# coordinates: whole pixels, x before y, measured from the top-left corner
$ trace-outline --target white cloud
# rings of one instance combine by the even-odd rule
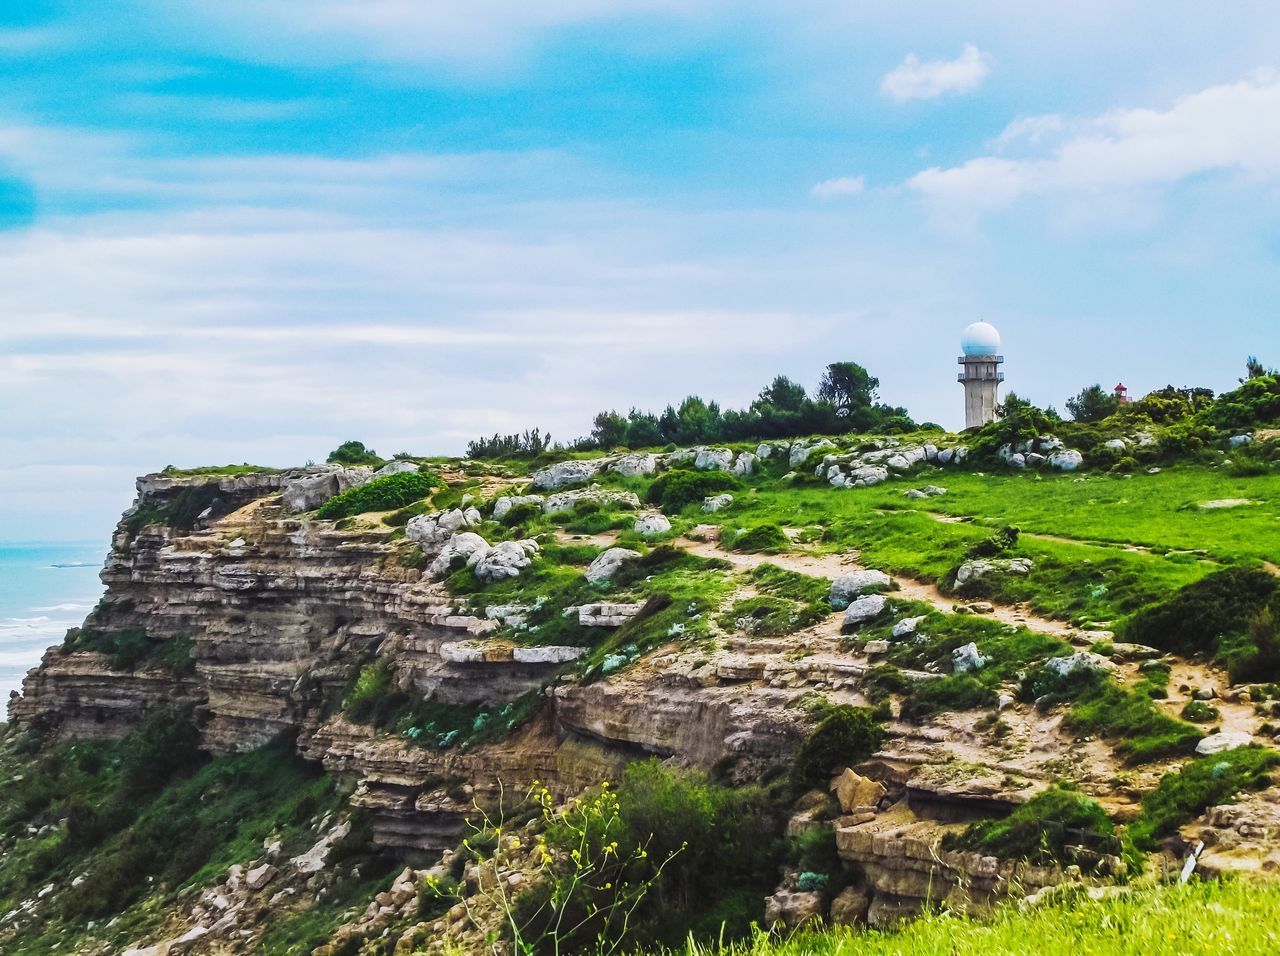
[[[948,93],[966,93],[975,90],[990,73],[990,58],[971,44],[965,44],[960,56],[953,60],[920,61],[914,52],[907,54],[902,63],[883,77],[880,88],[882,93],[898,101],[917,99],[932,99]]]
[[[865,190],[865,177],[861,176],[854,177],[837,177],[820,182],[813,186],[810,193],[813,197],[824,200],[859,195]]]
[[[950,168],[934,167],[918,172],[907,185],[946,210],[970,217],[1007,206],[1025,197],[1118,196],[1164,187],[1195,176],[1218,173],[1243,175],[1255,180],[1280,180],[1280,127],[1274,119],[1280,114],[1280,77],[1265,72],[1236,83],[1213,86],[1180,98],[1166,110],[1144,108],[1116,109],[1091,119],[1067,122],[1058,117],[1023,118],[1010,125],[994,144],[1000,149],[1019,143],[1042,148],[1026,157],[980,156]]]

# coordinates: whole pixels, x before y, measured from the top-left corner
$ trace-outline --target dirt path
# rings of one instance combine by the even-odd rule
[[[726,560],[741,570],[749,570],[764,564],[771,564],[794,572],[831,579],[861,568],[854,553],[836,554],[817,554],[802,552],[791,552],[779,554],[753,554],[722,550],[717,542],[678,538],[672,544],[700,557]],[[993,605],[994,610],[982,616],[1010,625],[1066,639],[1078,631],[1068,623],[1041,617],[1018,606]],[[927,603],[945,613],[952,613],[958,601],[945,595],[933,584],[894,574],[898,589],[893,596]],[[587,543],[604,548],[616,546],[616,533],[573,536],[558,531],[558,539],[565,543]]]

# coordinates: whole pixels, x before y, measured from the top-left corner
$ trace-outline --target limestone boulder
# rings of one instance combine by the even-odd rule
[[[445,577],[462,567],[475,567],[489,552],[490,546],[484,538],[473,532],[461,532],[453,535],[428,568],[428,575],[437,579]]]
[[[734,499],[733,495],[725,493],[723,494],[709,496],[704,499],[702,510],[705,513],[714,513],[720,511],[729,506],[733,503]]]
[[[464,509],[458,508],[416,516],[410,519],[405,528],[405,534],[407,538],[427,548],[449,540],[452,536],[482,523],[483,518],[478,510],[473,507]]]
[[[770,927],[781,926],[791,930],[809,923],[822,921],[825,911],[823,893],[781,889],[765,900],[765,926]]]
[[[883,595],[875,594],[860,596],[848,605],[843,621],[843,627],[847,630],[856,629],[880,617],[887,609],[887,600]]]
[[[527,504],[542,507],[545,499],[543,495],[532,494],[519,496],[501,496],[494,503],[491,517],[496,521],[502,522],[514,507]]]
[[[955,583],[957,587],[962,587],[992,574],[1028,575],[1034,568],[1034,562],[1029,558],[1020,558],[1002,559],[992,558],[990,559],[976,559],[964,562],[957,571]]]
[[[833,610],[842,610],[848,607],[854,599],[869,592],[887,589],[891,583],[889,576],[881,571],[873,569],[863,569],[844,574],[834,580],[830,586],[829,601]]]
[[[699,470],[718,471],[730,472],[734,459],[734,454],[731,449],[723,448],[698,448],[694,460],[694,467]]]
[[[544,491],[553,491],[563,488],[586,483],[594,477],[605,467],[606,463],[604,459],[589,459],[585,460],[573,460],[555,463],[539,470],[532,477],[533,488]]]
[[[487,550],[474,565],[476,578],[485,583],[494,583],[518,577],[520,573],[532,563],[533,556],[537,554],[540,546],[532,538],[519,541],[505,541]]]
[[[834,442],[824,438],[811,443],[799,441],[792,444],[789,454],[789,464],[790,468],[796,468],[804,463],[812,452],[823,449],[836,449]]]
[[[639,499],[633,492],[612,490],[603,488],[598,485],[593,485],[586,489],[578,489],[559,492],[546,498],[542,505],[544,514],[551,516],[571,512],[579,503],[586,502],[596,503],[602,506],[614,506],[629,509],[637,509],[641,506]]]
[[[391,475],[405,473],[412,473],[420,471],[421,466],[413,462],[402,460],[393,460],[376,471],[373,475],[374,478],[386,477]]]
[[[1084,465],[1083,455],[1078,451],[1071,449],[1058,449],[1048,456],[1047,462],[1050,467],[1063,471],[1075,471]]]
[[[756,466],[756,456],[750,452],[742,452],[736,457],[731,467],[731,472],[736,475],[743,476],[749,476],[754,474]]]
[[[861,775],[851,769],[846,768],[835,777],[831,789],[835,793],[843,814],[851,814],[864,808],[876,808],[887,792],[885,787],[879,782]]]
[[[586,579],[593,584],[608,581],[626,564],[642,557],[639,553],[633,550],[619,547],[615,547],[605,551],[595,558],[585,572]]]
[[[620,457],[609,466],[609,470],[618,474],[629,477],[640,476],[648,476],[656,473],[658,466],[658,459],[656,455],[645,453],[631,453]]]
[[[903,619],[895,624],[892,630],[892,636],[896,638],[902,638],[914,634],[919,626],[924,621],[924,616],[916,616]]]
[[[656,536],[667,533],[671,530],[671,523],[664,515],[657,513],[650,513],[638,517],[635,522],[634,531],[646,537]]]
[[[278,869],[270,863],[265,863],[258,867],[250,870],[245,874],[245,884],[250,891],[257,892],[266,887],[278,874]]]
[[[281,495],[287,509],[294,514],[313,510],[337,495],[367,482],[375,475],[372,467],[362,466],[347,467],[336,465],[330,465],[311,470],[297,477],[286,479],[281,486]]]
[[[1081,672],[1091,671],[1100,672],[1109,672],[1115,669],[1115,665],[1109,661],[1095,654],[1081,651],[1069,655],[1051,658],[1043,664],[1044,670],[1058,677],[1066,677]]]
[[[1217,754],[1240,747],[1247,746],[1252,742],[1251,736],[1247,733],[1236,731],[1226,731],[1206,737],[1200,740],[1196,747],[1196,753],[1201,756]]]
[[[975,643],[971,642],[952,651],[952,660],[953,672],[957,674],[971,673],[982,669],[987,662],[978,649]]]

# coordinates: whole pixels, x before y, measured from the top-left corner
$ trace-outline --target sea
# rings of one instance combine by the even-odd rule
[[[0,722],[5,719],[4,711],[11,691],[19,689],[26,672],[37,664],[47,647],[61,642],[68,628],[79,625],[104,591],[98,576],[106,555],[103,541],[76,543],[0,543]]]

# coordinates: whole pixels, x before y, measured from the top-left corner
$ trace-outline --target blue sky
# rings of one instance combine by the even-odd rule
[[[691,392],[739,405],[780,371],[812,386],[826,362],[854,358],[881,377],[883,397],[951,427],[962,419],[954,363],[960,329],[980,316],[1002,328],[1009,387],[1057,406],[1086,383],[1125,380],[1137,393],[1170,382],[1230,387],[1250,352],[1279,363],[1277,266],[1280,250],[1280,16],[1269,3],[1081,2],[1059,12],[1019,2],[825,4],[706,0],[547,0],[543,3],[382,0],[106,0],[90,5],[67,0],[0,13],[0,541],[101,538],[131,497],[132,476],[171,463],[301,463],[354,436],[382,451],[459,452],[472,436],[539,425],[565,440],[586,432],[598,408],[656,407]]]

